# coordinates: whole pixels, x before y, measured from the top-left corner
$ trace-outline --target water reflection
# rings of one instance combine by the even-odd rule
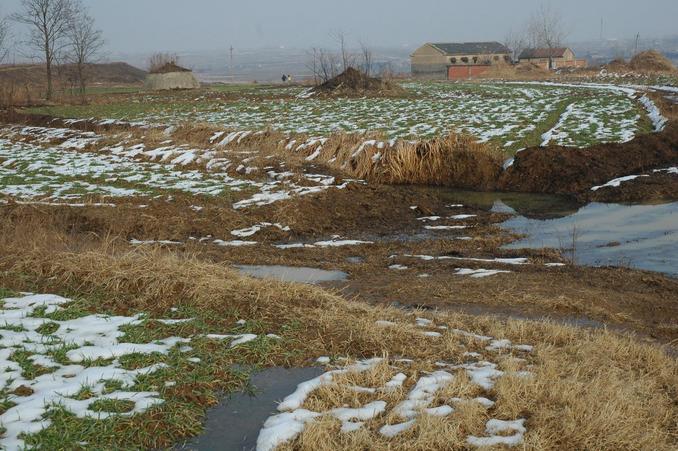
[[[627,266],[665,273],[674,276],[678,276],[678,203],[655,205],[627,205],[592,203],[581,208],[573,214],[558,219],[531,219],[523,216],[515,217],[502,224],[505,228],[519,233],[528,234],[527,238],[507,246],[511,248],[529,248],[551,247],[568,249],[567,253],[579,264],[598,266],[606,265]]]

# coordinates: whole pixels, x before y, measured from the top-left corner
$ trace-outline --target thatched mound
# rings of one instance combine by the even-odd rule
[[[198,81],[190,71],[180,71],[178,72],[156,73],[152,73],[147,76],[145,83],[145,88],[149,90],[173,90],[196,89],[200,88],[200,84]]]
[[[344,72],[320,85],[314,88],[313,93],[323,95],[330,95],[351,96],[358,95],[362,96],[366,95],[383,96],[397,96],[406,94],[405,90],[396,84],[388,81],[368,76],[354,68],[350,67],[344,71]]]
[[[650,50],[636,54],[629,63],[629,66],[632,70],[644,72],[672,72],[676,71],[676,68],[671,61],[658,51]]]

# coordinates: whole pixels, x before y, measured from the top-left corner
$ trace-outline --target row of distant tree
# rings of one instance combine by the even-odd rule
[[[341,31],[332,31],[330,37],[337,47],[331,48],[314,47],[308,52],[309,60],[307,67],[312,73],[316,84],[323,83],[336,76],[349,67],[357,68],[366,75],[371,76],[377,67],[382,66],[380,76],[388,77],[388,66],[375,65],[374,54],[370,47],[363,42],[359,41],[359,50],[349,50],[346,34]],[[543,3],[518,30],[510,30],[504,40],[504,44],[513,51],[513,59],[517,60],[521,52],[527,48],[545,48],[552,49],[560,47],[568,34],[561,13],[549,5]]]
[[[7,58],[10,46],[17,42],[21,43],[28,57],[40,59],[45,65],[47,86],[46,99],[50,100],[54,93],[54,66],[60,64],[69,64],[73,70],[74,80],[81,94],[85,93],[87,81],[87,66],[96,61],[104,44],[102,33],[96,26],[94,19],[80,0],[22,0],[19,10],[6,17],[0,16],[0,64]],[[18,40],[14,41],[10,31],[13,24],[23,27],[24,31]]]

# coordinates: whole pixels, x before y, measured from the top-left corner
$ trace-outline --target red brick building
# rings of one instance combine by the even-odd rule
[[[411,56],[412,75],[417,78],[440,79],[448,79],[452,80],[473,78],[489,70],[493,64],[511,63],[511,51],[501,43],[495,42],[469,42],[465,43],[427,43],[415,51]]]

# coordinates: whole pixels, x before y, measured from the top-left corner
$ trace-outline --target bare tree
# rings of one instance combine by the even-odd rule
[[[160,69],[164,66],[168,64],[178,65],[179,61],[179,57],[175,54],[165,53],[159,52],[152,55],[149,59],[148,67],[150,72],[154,72]]]
[[[46,65],[47,87],[46,99],[51,100],[53,93],[53,65],[65,45],[65,39],[73,11],[72,0],[21,0],[21,11],[11,16],[14,21],[28,26],[30,33],[26,44],[33,50],[42,54]]]
[[[319,71],[319,48],[314,47],[309,51],[306,52],[309,57],[310,61],[306,63],[306,68],[312,72],[314,85],[317,86],[319,83],[320,76]]]
[[[346,34],[342,31],[330,31],[330,37],[336,42],[339,47],[340,56],[342,65],[342,72],[351,67],[355,66],[356,61],[355,55],[351,54],[348,48]]]
[[[319,49],[319,74],[320,78],[323,83],[333,78],[338,75],[339,64],[339,59],[337,55],[331,52],[324,49]]]
[[[370,47],[365,44],[361,40],[360,45],[362,64],[362,68],[364,73],[367,77],[371,77],[373,62],[373,53]]]
[[[549,68],[553,68],[553,49],[560,46],[566,35],[565,29],[561,14],[549,5],[542,4],[538,10],[533,14],[528,23],[527,29],[531,47],[537,48],[544,48],[548,49],[549,57]]]
[[[90,16],[84,6],[80,2],[76,3],[77,11],[72,14],[69,23],[67,35],[68,44],[67,59],[73,66],[75,77],[80,94],[84,97],[86,89],[87,77],[87,68],[89,64],[93,63],[98,56],[104,44],[102,32],[96,28],[94,18]]]
[[[512,53],[512,61],[516,62],[519,58],[522,52],[526,47],[527,43],[526,32],[517,31],[517,32],[512,29],[511,28],[505,37],[504,41],[504,45],[510,49]]]
[[[4,61],[9,53],[9,44],[10,34],[9,23],[6,17],[0,16],[0,65]]]

